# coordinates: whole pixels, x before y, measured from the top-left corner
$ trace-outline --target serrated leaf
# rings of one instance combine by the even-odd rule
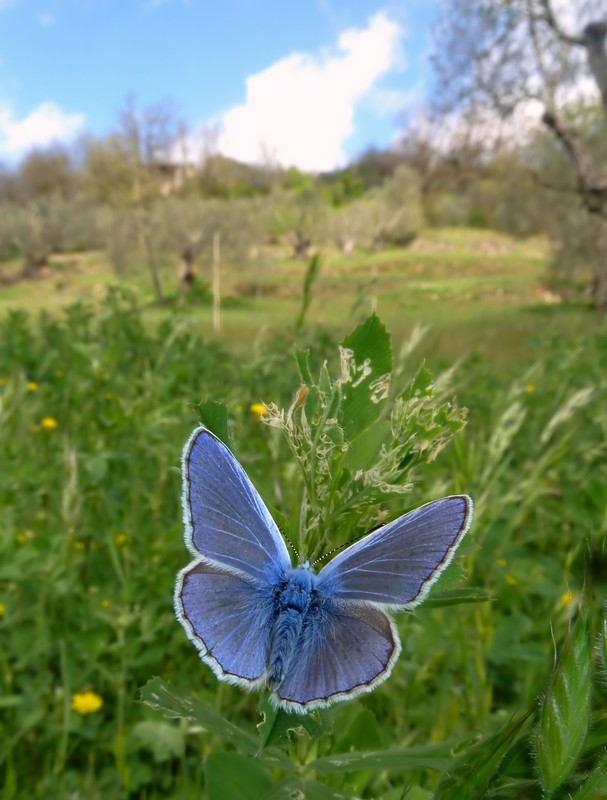
[[[542,784],[547,792],[553,792],[568,778],[578,762],[587,734],[590,716],[591,670],[590,646],[586,616],[580,615],[567,641],[559,658],[542,704],[539,723],[536,732],[536,757]]]
[[[270,778],[259,762],[254,759],[233,753],[212,753],[207,759],[205,765],[205,772],[207,793],[209,800],[248,800],[262,797],[271,787],[272,783]]]
[[[342,344],[343,351],[351,351],[352,357],[342,370],[341,389],[340,423],[344,429],[347,439],[351,441],[363,431],[370,427],[379,417],[385,402],[392,364],[390,338],[383,323],[373,314],[345,338]]]

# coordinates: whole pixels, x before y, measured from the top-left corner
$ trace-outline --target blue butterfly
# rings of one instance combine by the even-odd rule
[[[178,574],[174,599],[177,618],[218,679],[250,689],[267,685],[277,706],[301,713],[370,691],[390,675],[401,649],[398,633],[386,610],[401,610],[417,606],[449,563],[470,525],[473,503],[467,495],[450,496],[427,504],[370,533],[339,553],[317,575],[307,563],[293,568],[284,539],[254,486],[228,448],[204,426],[194,430],[183,452],[183,509],[186,545],[196,559]]]

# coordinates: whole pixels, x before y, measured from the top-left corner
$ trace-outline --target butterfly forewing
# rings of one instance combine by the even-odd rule
[[[349,547],[337,556],[322,569],[319,575],[319,587],[331,585],[336,599],[366,602],[392,606],[411,607],[422,601],[431,585],[450,562],[459,543],[468,529],[472,512],[472,501],[467,495],[444,498],[427,504],[380,528]]]
[[[190,438],[183,452],[183,474],[184,484],[183,503],[186,543],[195,553],[259,580],[266,581],[290,566],[290,558],[284,541],[276,525],[263,502],[242,468],[227,447],[205,428],[197,428]]]
[[[175,596],[175,609],[179,620],[205,660],[219,677],[237,683],[253,683],[263,675],[266,667],[266,656],[271,629],[272,601],[271,593],[217,565],[201,561],[187,567],[179,574]]]
[[[378,608],[345,602],[331,604],[332,608],[304,628],[297,655],[276,692],[279,704],[297,711],[305,711],[370,690],[389,675],[400,651],[400,641],[392,621]]]

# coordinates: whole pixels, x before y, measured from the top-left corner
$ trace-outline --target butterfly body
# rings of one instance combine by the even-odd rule
[[[411,608],[423,600],[435,580],[451,560],[470,523],[472,503],[466,495],[443,498],[419,508],[373,532],[346,548],[317,573],[306,563],[293,568],[284,540],[271,516],[244,471],[227,447],[205,428],[197,428],[188,440],[183,456],[185,542],[196,559],[179,573],[175,590],[175,613],[204,660],[220,679],[248,688],[268,686],[277,705],[300,713],[369,691],[390,675],[401,649],[396,626],[385,610]]]

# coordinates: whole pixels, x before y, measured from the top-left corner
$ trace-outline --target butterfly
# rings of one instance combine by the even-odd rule
[[[317,574],[307,562],[293,567],[285,541],[262,499],[230,450],[204,426],[193,431],[182,454],[184,542],[196,559],[178,573],[174,598],[176,616],[201,656],[219,679],[249,689],[268,686],[275,706],[301,713],[369,692],[390,675],[401,650],[398,631],[387,611],[413,608],[423,601],[432,585],[447,566],[470,525],[473,503],[467,495],[450,496],[428,503],[370,533],[337,554]]]

